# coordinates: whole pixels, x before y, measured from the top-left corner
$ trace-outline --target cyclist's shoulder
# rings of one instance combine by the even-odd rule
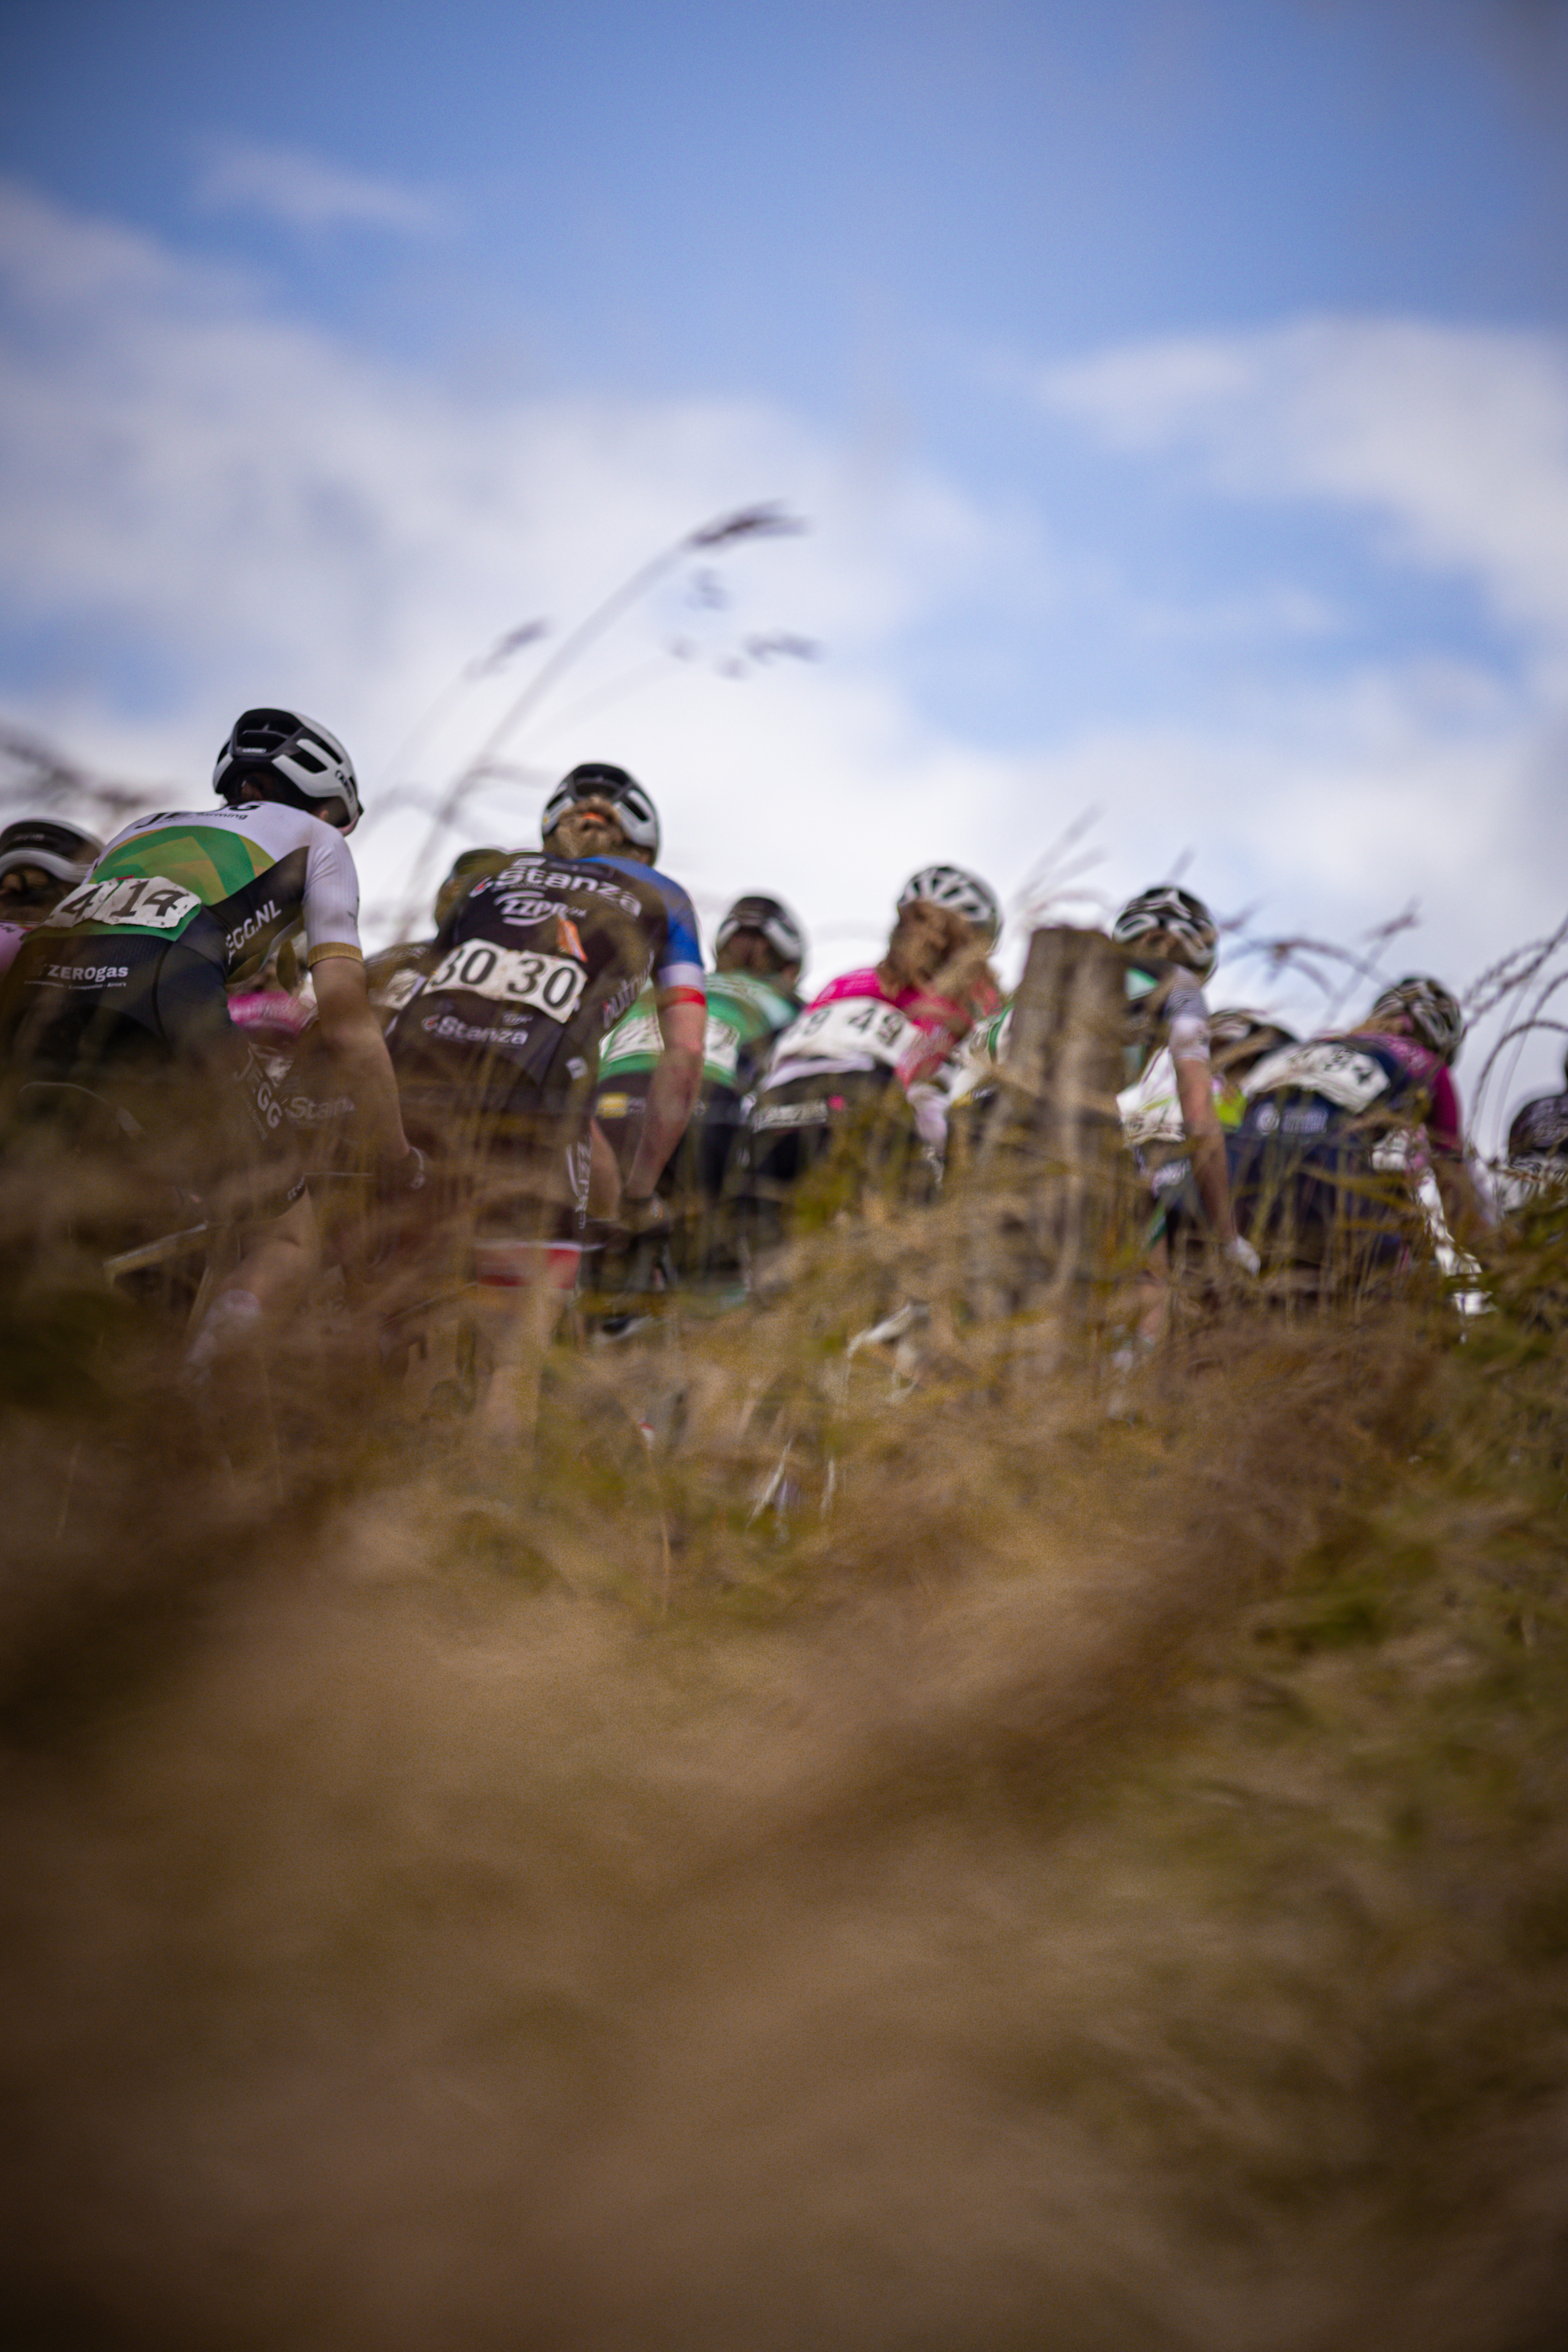
[[[766,1029],[781,1029],[792,1022],[802,1008],[802,1000],[761,976],[740,971],[706,974],[705,985],[710,1009],[719,1017],[732,1016],[749,1026],[757,1025]]]
[[[634,886],[634,894],[646,900],[651,893],[668,910],[685,916],[695,928],[695,912],[689,894],[681,884],[661,869],[646,865],[639,860],[615,855],[607,855],[573,862],[591,873],[608,868]]]
[[[1173,961],[1130,950],[1124,951],[1122,972],[1123,993],[1130,1011],[1139,1016],[1161,1017],[1196,1013],[1206,1018],[1207,1007],[1201,982],[1189,968]]]
[[[868,999],[890,1003],[899,1002],[888,991],[876,966],[856,969],[837,977],[824,985],[811,1000],[809,1008],[845,999]],[[912,996],[916,992],[905,991],[901,994]]]
[[[274,860],[300,846],[352,864],[352,853],[342,832],[306,810],[280,801],[230,803],[220,803],[200,808],[160,811],[133,820],[108,841],[98,865],[103,867],[125,846],[145,845],[161,835],[184,838],[205,835],[236,837],[258,842]]]

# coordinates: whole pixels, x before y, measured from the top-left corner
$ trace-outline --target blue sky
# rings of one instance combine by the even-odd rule
[[[1347,940],[1418,897],[1413,955],[1458,982],[1560,916],[1568,888],[1559,757],[1568,735],[1567,12],[1553,0],[1111,0],[1102,5],[309,8],[12,4],[0,34],[0,478],[13,525],[0,556],[0,711],[159,796],[198,787],[232,705],[293,698],[342,729],[373,787],[449,778],[527,671],[478,683],[403,757],[407,730],[468,656],[535,613],[563,627],[655,548],[727,505],[776,496],[814,527],[674,579],[609,638],[510,751],[535,776],[595,753],[637,766],[665,805],[669,856],[711,909],[741,887],[782,887],[819,934],[818,972],[869,944],[908,866],[942,854],[979,864],[1009,896],[1068,824],[1098,804],[1096,886],[1112,899],[1175,864],[1225,911]],[[519,780],[474,798],[439,841],[406,814],[360,835],[374,929],[459,841],[530,826],[538,783]],[[820,646],[813,661],[748,656],[746,644],[783,630]]]

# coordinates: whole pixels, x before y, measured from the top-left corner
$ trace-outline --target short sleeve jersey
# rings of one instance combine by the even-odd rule
[[[113,838],[86,879],[59,902],[40,930],[190,940],[219,961],[228,980],[261,963],[273,941],[303,918],[310,963],[334,954],[359,957],[357,874],[342,834],[302,809],[269,801],[192,813],[163,813],[138,820]]]
[[[494,875],[484,876],[448,914],[437,934],[430,970],[392,1024],[390,1041],[397,1066],[502,1093],[520,1078],[550,1096],[575,1096],[593,1083],[604,1042],[650,982],[658,1003],[705,1003],[696,917],[680,885],[634,860],[613,857],[572,860],[537,852],[521,852]]]
[[[1123,1088],[1135,1087],[1154,1058],[1164,1049],[1173,1059],[1209,1062],[1210,1036],[1207,1007],[1200,983],[1189,970],[1172,961],[1131,953],[1124,969],[1125,1018],[1122,1039]]]
[[[968,1032],[975,1019],[994,1015],[1000,1000],[988,978],[983,981],[972,1003],[961,1005],[914,984],[889,991],[877,967],[862,967],[827,983],[781,1037],[763,1084],[770,1090],[804,1075],[888,1072],[907,1086],[931,1077],[952,1055],[955,1039]]]
[[[798,1000],[783,988],[750,972],[708,974],[702,1082],[705,1088],[743,1092],[749,1087],[775,1035],[786,1027],[801,1009]],[[600,1084],[613,1086],[652,1071],[663,1049],[653,989],[647,989],[605,1038],[600,1059]]]

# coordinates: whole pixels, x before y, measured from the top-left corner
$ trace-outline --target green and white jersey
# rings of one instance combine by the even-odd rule
[[[958,1046],[938,1078],[952,1108],[993,1085],[1005,1057],[1013,1023],[1014,1003],[1010,1000],[987,1020],[977,1023]]]
[[[706,975],[707,1015],[704,1037],[702,1087],[744,1092],[773,1038],[795,1018],[798,1003],[773,983],[749,973],[731,972]],[[600,1052],[599,1087],[615,1089],[653,1070],[663,1049],[656,1012],[654,992],[650,987],[606,1035]]]
[[[112,839],[86,880],[61,900],[41,929],[99,935],[134,935],[173,941],[198,925],[209,943],[216,928],[226,978],[261,963],[273,941],[303,917],[310,964],[331,955],[359,956],[357,874],[342,834],[300,808],[271,801],[189,813],[163,813],[136,821]]]

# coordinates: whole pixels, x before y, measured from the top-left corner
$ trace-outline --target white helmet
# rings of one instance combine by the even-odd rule
[[[1138,894],[1121,909],[1111,929],[1111,938],[1130,946],[1159,935],[1166,942],[1170,960],[1192,971],[1201,982],[1210,976],[1217,961],[1219,929],[1205,902],[1174,884],[1155,886]]]
[[[1002,927],[1002,910],[993,892],[982,879],[967,871],[950,865],[936,865],[918,871],[906,883],[896,900],[899,909],[917,900],[926,900],[947,908],[984,933],[987,947],[994,943]]]
[[[629,844],[646,853],[650,862],[657,860],[660,845],[660,826],[657,810],[649,795],[625,769],[608,762],[585,762],[574,767],[553,791],[544,807],[541,821],[541,842],[547,842],[563,816],[575,801],[604,798],[615,807],[623,835]]]
[[[354,771],[346,750],[329,730],[294,711],[274,708],[254,708],[242,713],[218,753],[213,782],[217,795],[232,805],[237,802],[247,779],[270,777],[282,782],[302,803],[329,802],[336,812],[327,820],[344,834],[352,832],[363,812]]]

